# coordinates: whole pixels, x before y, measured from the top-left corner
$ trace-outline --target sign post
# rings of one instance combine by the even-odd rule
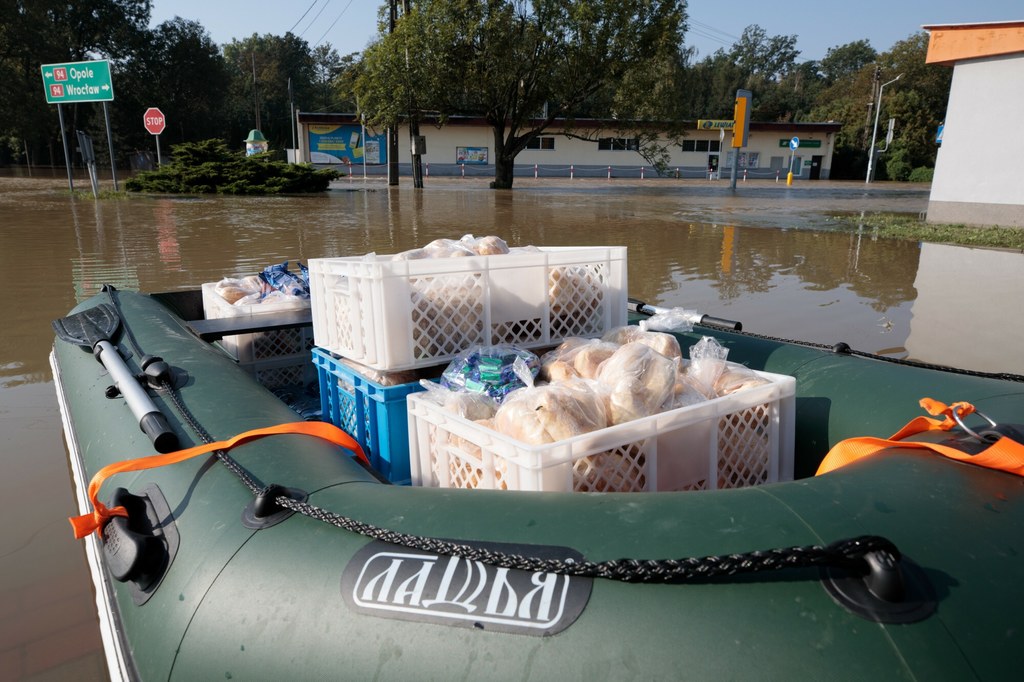
[[[734,149],[730,180],[730,188],[735,191],[739,159],[739,150],[747,145],[749,134],[749,117],[751,106],[752,93],[748,90],[740,89],[736,93],[734,109],[734,121],[732,145]]]
[[[791,186],[793,179],[793,167],[795,151],[800,145],[800,141],[799,137],[792,137],[789,143],[789,147],[791,151],[789,170],[787,177],[787,186]]]
[[[104,102],[104,108],[110,153],[112,174],[115,190],[117,190],[116,169],[110,132],[109,114],[106,102],[113,101],[114,95],[108,60],[95,60],[91,61],[75,62],[40,65],[47,103],[57,105],[60,122],[70,189],[74,190],[61,104],[81,102]]]
[[[157,154],[157,159],[158,167],[162,164],[159,141],[159,136],[165,128],[166,123],[165,118],[160,109],[155,107],[149,107],[144,114],[144,126],[147,131],[155,137]]]

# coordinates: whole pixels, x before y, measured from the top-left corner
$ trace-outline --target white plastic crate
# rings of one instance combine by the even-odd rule
[[[531,446],[448,412],[420,393],[407,397],[412,484],[424,486],[544,491],[614,492],[698,490],[740,487],[793,479],[795,379],[789,376],[759,372],[769,383],[722,397],[541,446]]]
[[[241,363],[255,363],[301,355],[304,362],[309,362],[309,353],[314,345],[312,329],[307,327],[276,330],[226,336],[217,342],[230,355]],[[310,307],[310,300],[296,298],[250,305],[232,305],[216,292],[216,283],[203,283],[202,288],[204,312],[207,319],[250,317],[301,309]]]
[[[627,276],[625,247],[554,247],[503,255],[395,261],[389,256],[310,259],[309,272],[315,345],[378,370],[395,370],[436,365],[450,360],[473,345],[513,344],[526,349],[553,345],[570,336],[594,337],[627,322]]]

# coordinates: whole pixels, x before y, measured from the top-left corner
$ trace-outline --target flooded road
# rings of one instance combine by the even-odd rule
[[[1021,253],[878,240],[868,230],[854,233],[832,230],[835,215],[884,210],[916,215],[927,207],[926,185],[865,186],[861,183],[803,183],[791,188],[769,182],[741,183],[734,193],[725,181],[517,181],[513,192],[491,192],[484,181],[428,180],[426,190],[389,189],[380,182],[342,181],[325,195],[308,197],[137,197],[97,201],[70,198],[65,181],[0,178],[0,263],[5,280],[0,348],[0,426],[4,438],[1,492],[19,522],[5,524],[0,543],[0,676],[105,679],[105,671],[84,553],[64,519],[75,511],[47,355],[53,339],[50,323],[107,282],[120,288],[154,291],[190,289],[226,276],[254,273],[269,264],[318,257],[397,252],[443,237],[497,234],[513,245],[627,245],[629,295],[652,304],[683,307],[742,322],[746,331],[831,344],[842,341],[859,350],[981,370],[1024,373],[1024,323],[1017,312],[1024,297],[1024,257]]]

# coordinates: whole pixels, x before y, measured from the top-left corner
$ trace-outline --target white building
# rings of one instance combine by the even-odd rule
[[[1024,227],[1024,182],[1018,162],[1024,155],[1024,21],[924,26],[931,33],[926,62],[953,66],[953,76],[930,195],[927,216],[929,222]]]
[[[637,151],[635,141],[603,132],[596,122],[575,120],[576,132],[584,131],[590,140],[570,135],[556,123],[516,158],[516,177],[583,177],[652,178],[656,173]],[[750,123],[747,147],[739,149],[737,175],[764,179],[785,178],[791,167],[795,178],[815,180],[829,178],[836,134],[842,127],[837,123]],[[299,160],[316,164],[352,166],[353,173],[361,174],[365,151],[367,174],[386,174],[386,136],[362,129],[354,114],[297,113],[299,133]],[[426,121],[420,124],[420,134],[425,137],[426,151],[422,158],[427,174],[494,176],[493,131],[482,118],[450,118],[443,128]],[[672,146],[667,170],[670,177],[707,177],[710,172],[723,179],[729,177],[735,155],[731,143],[731,121],[694,121],[682,145]],[[399,130],[399,173],[408,175],[411,162],[411,146],[407,126]],[[792,138],[800,139],[796,151],[790,148]]]

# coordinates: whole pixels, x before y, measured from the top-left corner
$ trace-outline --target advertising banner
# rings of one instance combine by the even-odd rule
[[[456,148],[456,163],[463,164],[475,164],[486,165],[488,162],[488,147],[464,147],[460,146]]]
[[[309,145],[311,162],[319,164],[346,164],[355,165],[363,163],[365,153],[365,163],[373,165],[386,164],[386,135],[367,135],[364,141],[361,126],[354,124],[315,124],[309,126]]]

